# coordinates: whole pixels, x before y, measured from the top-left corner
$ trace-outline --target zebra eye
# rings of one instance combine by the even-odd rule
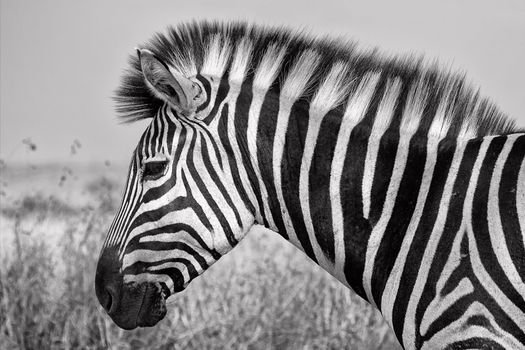
[[[154,180],[158,179],[164,175],[166,171],[168,163],[169,162],[164,160],[162,161],[149,161],[144,164],[144,167],[142,175],[143,180]]]

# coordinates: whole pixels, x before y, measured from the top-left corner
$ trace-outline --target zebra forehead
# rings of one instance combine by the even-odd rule
[[[378,50],[358,51],[352,42],[316,37],[281,27],[277,28],[253,25],[242,22],[202,22],[186,23],[168,29],[167,33],[157,35],[143,47],[150,50],[172,70],[190,76],[198,74],[213,76],[220,79],[228,73],[230,81],[242,83],[247,78],[253,79],[253,85],[259,88],[281,91],[291,99],[304,98],[310,99],[322,109],[336,107],[353,98],[358,91],[352,83],[361,81],[372,73],[378,73],[382,80],[387,81],[387,99],[401,93],[400,88],[409,91],[402,123],[409,131],[419,125],[423,110],[435,110],[436,114],[429,133],[440,138],[453,128],[458,138],[517,132],[514,121],[506,117],[489,100],[482,98],[465,80],[463,75],[455,74],[436,65],[423,65],[421,59],[411,57],[403,58],[382,55]],[[136,55],[131,55],[129,68],[125,73],[115,96],[118,114],[126,121],[152,118],[164,102],[152,95],[146,84]],[[386,106],[395,106],[395,101],[385,100]],[[427,91],[438,91],[429,98]],[[388,125],[388,118],[377,120]]]

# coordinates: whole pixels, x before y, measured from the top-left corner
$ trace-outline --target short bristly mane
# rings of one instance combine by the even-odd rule
[[[221,75],[225,73],[239,75],[241,79],[252,79],[256,82],[265,81],[276,91],[291,93],[314,104],[320,102],[323,111],[346,107],[347,100],[359,92],[358,83],[366,79],[376,82],[367,85],[382,90],[387,98],[391,94],[390,103],[395,104],[398,97],[406,100],[405,110],[418,111],[403,117],[402,124],[418,124],[425,115],[431,124],[430,133],[453,135],[458,138],[469,138],[497,134],[506,134],[517,132],[514,121],[508,118],[492,103],[467,84],[463,75],[450,73],[439,68],[437,64],[423,65],[421,59],[386,57],[375,50],[366,52],[356,50],[355,45],[341,40],[321,39],[286,29],[255,26],[244,23],[193,22],[169,28],[165,34],[158,34],[142,48],[149,49],[169,66],[189,77],[201,73]],[[136,54],[130,57],[130,68],[125,72],[121,85],[116,92],[117,111],[126,122],[153,117],[163,102],[153,95],[144,81]],[[399,93],[402,85],[407,93]],[[386,125],[390,120],[383,120],[381,124]]]

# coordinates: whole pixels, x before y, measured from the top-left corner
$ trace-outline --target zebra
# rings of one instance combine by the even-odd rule
[[[266,27],[240,22],[185,22],[154,38],[130,56],[130,64],[115,95],[118,114],[127,122],[146,119],[151,121],[134,150],[121,206],[109,229],[100,254],[95,280],[97,298],[114,322],[123,329],[156,325],[166,314],[165,300],[185,287],[230,250],[257,224],[279,233],[354,292],[378,309],[405,349],[466,348],[525,349],[525,132],[468,84],[464,76],[417,57],[384,56],[377,50],[359,50],[353,42],[311,35],[289,29]]]

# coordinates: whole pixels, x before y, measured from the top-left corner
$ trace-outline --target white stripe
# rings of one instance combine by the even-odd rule
[[[124,199],[128,198],[129,194],[135,187],[131,175],[134,171],[133,166],[134,168],[134,161],[132,158],[130,167],[126,186],[124,193],[122,202],[120,208],[111,225],[108,231],[108,235],[105,240],[104,247],[113,246],[115,238],[118,234],[116,227],[119,223],[123,214],[125,211],[127,206],[130,204],[129,201],[124,202]]]
[[[522,244],[525,244],[525,157],[522,162],[518,178],[516,197],[516,206],[519,223],[521,228],[521,232]],[[521,137],[525,137],[525,134],[521,134]]]
[[[159,148],[159,154],[164,155],[170,155],[172,150],[168,148],[168,133],[170,125],[168,122],[167,118],[162,118],[162,125],[163,135],[161,144]],[[173,141],[173,140],[174,139],[170,140]]]
[[[164,282],[173,293],[173,283],[170,277],[166,275],[151,274],[151,273],[146,272],[135,275],[124,275],[123,278],[124,283],[138,283],[136,284],[147,283],[153,281],[161,283]],[[186,268],[184,264],[178,262],[179,270],[182,274],[185,281],[189,280],[189,275]]]
[[[241,184],[250,201],[254,208],[258,208],[258,204],[256,200],[256,196],[250,182],[242,157],[237,139],[237,135],[234,122],[236,117],[245,118],[247,116],[236,116],[236,108],[237,100],[241,91],[241,85],[244,79],[248,65],[251,52],[251,43],[243,41],[238,49],[233,66],[233,70],[229,77],[230,91],[225,101],[229,102],[228,114],[228,138],[234,154],[235,160],[241,180]],[[231,196],[234,204],[239,203],[238,207],[239,213],[243,222],[243,229],[246,233],[252,224],[253,226],[253,219],[247,219],[253,216],[246,207],[240,195],[239,191],[235,190],[233,195]],[[231,179],[227,185],[235,189],[235,183],[230,175]],[[219,146],[224,155],[223,159],[228,159],[221,142]],[[228,173],[232,174],[228,163]],[[243,58],[237,58],[242,55]],[[221,106],[221,111],[224,106]]]
[[[344,67],[340,64],[335,64],[316,94],[311,103],[309,113],[309,119],[302,160],[301,162],[299,182],[299,197],[305,226],[313,251],[315,258],[319,265],[329,272],[335,275],[333,264],[327,259],[320,246],[315,235],[310,209],[310,203],[309,176],[312,163],[313,154],[318,137],[320,127],[323,119],[330,110],[339,103],[342,98],[343,83],[345,75]]]
[[[127,231],[133,222],[140,214],[144,212],[144,208],[139,208],[132,218],[131,215],[131,210],[136,206],[138,202],[143,196],[142,186],[140,173],[141,169],[136,169],[136,173],[137,173],[134,185],[132,186],[132,190],[131,199],[126,204],[125,213],[126,213],[124,217],[120,219],[120,225],[114,229],[119,233],[120,238],[122,238],[126,235]],[[123,248],[127,245],[129,241],[133,236],[130,232],[126,240],[122,240],[120,243],[120,248],[119,256],[121,260],[125,252]],[[181,157],[186,154],[189,146],[188,142],[186,142],[181,153]],[[179,129],[182,129],[177,127],[174,136],[176,140],[180,133]],[[135,157],[135,164],[139,164],[139,158],[137,154]],[[167,109],[168,117],[171,112],[169,109]],[[180,125],[179,121],[175,122]],[[173,147],[176,147],[175,142]]]
[[[199,188],[191,176],[186,176],[188,182],[188,186],[192,189],[192,195],[196,202],[199,203],[200,208],[204,213],[209,222],[212,227],[213,232],[210,233],[211,243],[209,246],[218,251],[222,255],[231,250],[227,240],[225,237],[226,235],[222,226],[216,215],[198,188]],[[196,215],[196,219],[191,221],[190,226],[197,228],[197,223],[202,224]],[[208,233],[208,229],[202,231],[201,235]],[[189,175],[189,172],[186,168],[185,173]]]
[[[264,213],[260,213],[257,205],[257,221],[261,223],[263,222],[262,217],[263,214],[267,221],[270,229],[274,231],[278,231],[273,219],[273,217],[269,207],[268,194],[259,166],[256,141],[257,137],[258,121],[260,116],[263,100],[264,102],[264,94],[261,92],[258,93],[254,91],[252,102],[250,106],[248,119],[247,136],[248,147],[253,169],[257,178],[260,190]]]
[[[409,152],[409,139],[403,138],[399,143],[395,157],[395,162],[384,203],[383,209],[380,218],[371,231],[367,246],[362,282],[368,300],[372,305],[376,306],[372,291],[372,277],[375,260],[380,244],[390,219],[395,205],[398,192],[401,181],[406,168],[406,164]]]
[[[344,222],[341,197],[341,179],[350,137],[355,126],[364,116],[375,91],[376,86],[379,80],[380,73],[370,73],[363,77],[359,85],[354,93],[349,98],[345,112],[342,119],[334,151],[330,174],[330,186],[329,184],[334,240],[335,265],[334,269],[338,280],[348,286],[348,282],[345,277],[344,270],[345,261]],[[353,234],[351,231],[346,234]]]
[[[439,211],[435,222],[421,262],[414,287],[411,294],[407,308],[402,339],[405,346],[410,347],[413,343],[415,339],[416,325],[415,320],[416,308],[422,294],[435,253],[439,241],[443,233],[454,186],[464,152],[465,144],[459,144],[456,148],[442,196],[439,207]],[[407,252],[409,248],[406,246],[401,248],[401,252]],[[413,232],[409,232],[412,236],[407,242],[407,246],[412,241],[413,237]],[[463,223],[458,231],[459,232],[465,228]],[[395,281],[400,279],[400,275],[394,278]],[[406,260],[406,254],[404,254],[403,261]],[[404,263],[400,267],[404,267]]]
[[[124,239],[128,229],[137,215],[136,212],[134,217],[131,217],[132,213],[132,209],[134,209],[142,195],[142,191],[141,174],[142,170],[140,161],[141,157],[146,159],[146,142],[143,141],[141,151],[137,146],[134,156],[135,160],[132,160],[136,167],[136,174],[134,183],[132,186],[132,192],[130,198],[125,205],[125,209],[123,212],[124,216],[120,219],[118,224],[115,228],[115,230],[118,234],[115,238],[115,243],[119,242],[119,257],[121,260],[124,253],[124,249],[126,243]],[[151,131],[152,125],[150,124],[146,130],[144,135]],[[160,108],[157,117],[160,117],[161,113],[166,109]],[[129,241],[129,234],[128,239]]]
[[[439,142],[442,135],[446,135],[446,133],[436,133],[429,135],[427,146],[428,153],[426,161],[421,185],[413,214],[404,236],[399,252],[384,289],[381,302],[383,314],[388,323],[392,326],[392,315],[394,304],[399,288],[400,281],[406,262],[407,256],[415,234],[423,214],[423,210],[428,194],[435,166]],[[465,144],[461,144],[457,146],[450,168],[450,173],[457,172]],[[447,130],[445,126],[438,129],[440,130]],[[453,182],[448,184],[453,186]]]
[[[252,54],[252,44],[249,39],[245,37],[241,39],[237,45],[236,51],[233,59],[231,67],[229,71],[229,80],[231,86],[233,83],[242,84],[245,78],[246,73],[249,68],[250,59]]]
[[[126,247],[131,240],[138,235],[157,228],[167,226],[174,223],[183,223],[195,229],[208,247],[213,248],[215,238],[203,224],[199,219],[195,212],[190,208],[183,208],[185,209],[168,212],[166,213],[156,221],[148,221],[136,227],[131,231],[125,243]],[[148,241],[144,238],[141,238],[141,241]],[[203,209],[207,214],[210,212],[206,212],[203,207]],[[179,188],[183,186],[180,185]],[[207,218],[211,221],[209,217]]]
[[[406,164],[410,150],[410,142],[412,137],[416,132],[419,126],[424,109],[427,93],[424,87],[416,85],[413,88],[407,100],[401,123],[402,133],[396,152],[394,164],[387,191],[381,215],[378,221],[373,228],[368,241],[367,247],[362,281],[368,300],[372,305],[376,306],[372,291],[372,278],[376,256],[382,239],[393,212],[400,184],[406,169]]]
[[[222,77],[223,75],[231,55],[231,44],[229,38],[225,36],[221,37],[220,34],[216,34],[211,36],[208,43],[205,51],[205,55],[202,66],[201,70],[201,74],[211,76],[218,77]]]
[[[281,91],[279,102],[279,108],[272,152],[273,160],[273,169],[272,169],[275,187],[277,197],[281,210],[282,219],[290,242],[299,248],[304,250],[299,241],[296,233],[287,207],[285,201],[282,187],[281,170],[282,163],[287,130],[291,109],[296,100],[302,95],[308,84],[311,73],[315,68],[317,64],[317,56],[312,52],[306,51],[297,59],[286,80]]]
[[[367,148],[367,152],[364,166],[362,186],[363,210],[363,215],[365,219],[369,219],[372,186],[374,177],[377,158],[379,151],[379,146],[383,135],[386,131],[389,125],[393,115],[401,88],[401,81],[398,77],[393,80],[388,81],[386,87],[383,97],[378,109],[370,135]]]
[[[440,317],[457,302],[462,298],[474,292],[474,288],[470,280],[464,277],[454,288],[452,291],[447,292],[447,294],[441,297],[440,289],[436,291],[436,296],[425,310],[424,314],[421,321],[420,330],[421,335],[425,336],[433,322],[434,322]],[[456,261],[457,265],[454,267],[455,269],[461,260],[460,256]],[[461,237],[464,235],[459,235],[457,236]]]
[[[481,166],[486,154],[488,146],[493,137],[487,137],[483,139],[482,148],[473,170],[473,175],[468,188],[463,214],[469,241],[469,249],[473,271],[480,282],[486,290],[512,321],[521,329],[525,329],[525,313],[521,310],[502,292],[497,284],[487,272],[485,269],[477,248],[472,225],[472,214],[475,188],[476,188]]]
[[[394,304],[400,285],[399,285],[405,266],[407,257],[423,213],[433,175],[436,162],[439,141],[434,139],[429,139],[427,146],[428,152],[421,184],[416,203],[415,208],[403,239],[399,252],[389,276],[383,292],[381,304],[383,314],[388,323],[392,326],[392,315]],[[458,170],[463,148],[458,145],[450,169],[450,174],[455,174],[454,172]],[[453,181],[447,184],[453,186]],[[448,181],[451,181],[450,176]]]
[[[522,278],[518,272],[514,264],[509,252],[502,225],[502,219],[500,214],[499,189],[503,170],[505,163],[514,144],[519,135],[508,136],[495,164],[489,190],[487,213],[488,228],[490,236],[490,242],[499,263],[513,286],[523,299],[525,299],[525,285]]]
[[[238,240],[242,239],[242,234],[246,232],[253,223],[253,216],[245,204],[238,191],[234,182],[230,164],[228,160],[229,156],[224,148],[222,142],[214,142],[206,132],[203,131],[198,133],[202,137],[202,141],[208,146],[209,161],[213,164],[213,168],[216,172],[229,196],[235,208],[231,208],[232,210],[236,209],[241,219],[243,230],[234,231]],[[239,89],[235,88],[229,90],[228,96],[224,99],[218,109],[218,116],[227,102],[229,104],[228,117],[228,136],[238,165],[242,165],[238,147],[233,123],[234,123],[235,104]],[[253,193],[246,173],[243,173],[244,168],[239,166],[239,174],[241,178],[241,183],[250,199],[256,198],[254,193]],[[200,128],[207,129],[215,135],[219,135],[218,128],[221,118],[215,118],[209,125],[201,124],[195,125],[198,130]],[[222,170],[219,165],[220,163],[214,150],[213,143],[216,145],[220,153],[220,157],[222,161]],[[238,227],[237,223],[235,218],[235,225],[231,228]],[[199,161],[203,158],[199,156]],[[216,136],[218,140],[220,136]]]
[[[140,238],[139,242],[183,242],[187,244],[192,247],[200,247],[200,243],[188,232],[184,230],[179,230],[181,231],[173,232],[152,234],[146,235]],[[192,220],[192,223],[195,222],[197,226],[192,226],[192,228],[199,236],[204,242],[208,248],[212,248],[211,236],[209,233],[204,237],[200,234],[203,230],[207,231],[204,225],[198,220]],[[186,208],[178,211],[177,210],[175,218],[180,218],[185,216],[183,215],[190,215],[196,218],[195,213],[190,208]],[[162,224],[158,224],[157,227],[162,227]],[[165,223],[168,225],[173,223],[174,221],[170,223]],[[177,222],[181,222],[180,220],[177,220]],[[186,224],[186,222],[183,222],[182,223]]]
[[[461,230],[456,233],[450,253],[440,275],[436,284],[436,291],[434,297],[425,310],[420,325],[420,331],[422,335],[425,335],[433,322],[437,320],[443,313],[447,309],[462,297],[473,292],[473,286],[470,280],[466,278],[462,278],[460,282],[456,286],[454,290],[444,295],[442,292],[447,282],[452,274],[460,264],[463,258],[461,254],[461,243],[465,235],[464,230]]]
[[[126,229],[130,226],[132,221],[131,219],[133,214],[132,211],[136,206],[141,196],[142,192],[142,185],[140,181],[139,169],[137,169],[137,175],[132,185],[132,192],[125,205],[125,208],[118,224],[115,228],[115,232],[118,234],[115,237],[114,243],[119,245],[120,254],[123,254],[123,249],[122,249],[124,242],[123,238],[125,237],[126,233]],[[138,156],[135,156],[135,163],[138,164]]]
[[[454,85],[450,84],[447,86],[437,110],[433,118],[433,120],[428,132],[428,138],[434,138],[440,140],[445,138],[450,128],[454,114],[449,108],[450,100],[452,97]]]
[[[147,263],[152,263],[159,262],[163,260],[178,258],[184,259],[190,261],[196,268],[200,266],[195,257],[191,254],[179,248],[179,249],[160,250],[138,249],[134,250],[130,252],[124,256],[123,264],[124,268],[129,267],[136,263],[140,262]],[[152,270],[154,267],[148,267],[148,270]],[[202,250],[197,253],[203,252]],[[202,271],[202,268],[199,269]]]
[[[430,350],[446,348],[448,344],[468,339],[472,337],[487,338],[497,342],[503,349],[524,349],[523,345],[509,333],[500,327],[491,313],[484,305],[478,302],[473,302],[462,316],[450,324],[445,328],[436,333],[432,338],[424,343],[421,348],[423,350]],[[472,317],[481,315],[487,318],[494,330],[494,332],[483,326],[467,324],[466,320]],[[404,344],[405,347],[409,348],[408,344]]]
[[[314,50],[304,50],[301,54],[295,61],[292,68],[286,77],[281,90],[281,99],[297,100],[305,94],[310,86],[311,86],[310,79],[319,63],[320,56]]]
[[[253,87],[254,85],[254,93],[256,90],[255,88],[262,90],[265,94],[270,87],[276,78],[286,53],[287,46],[285,45],[280,46],[276,44],[272,44],[268,46],[268,47],[262,58],[254,76]]]
[[[199,176],[210,196],[208,200],[213,200],[229,224],[233,234],[237,240],[241,239],[241,233],[235,215],[235,210],[227,203],[225,196],[218,187],[210,174],[206,165],[203,160],[201,146],[204,141],[202,137],[201,133],[197,133],[197,140],[192,150],[194,154],[193,159],[194,164],[197,174],[191,174],[194,176]],[[218,248],[222,251],[228,247],[232,248],[229,244],[225,234],[224,236],[224,247]],[[218,169],[218,163],[212,161],[210,156],[210,162],[212,162],[212,168]],[[198,186],[191,187],[193,193],[199,190]],[[216,215],[214,212],[212,215]]]
[[[252,91],[252,101],[248,115],[247,138],[249,154],[250,154],[253,168],[258,181],[262,199],[264,214],[267,220],[270,229],[277,231],[269,206],[267,189],[262,179],[262,175],[259,166],[257,151],[257,133],[261,110],[264,99],[277,75],[281,63],[284,58],[286,51],[286,47],[279,48],[277,45],[271,45],[267,49],[255,74]],[[257,222],[263,222],[262,215],[257,209]]]

